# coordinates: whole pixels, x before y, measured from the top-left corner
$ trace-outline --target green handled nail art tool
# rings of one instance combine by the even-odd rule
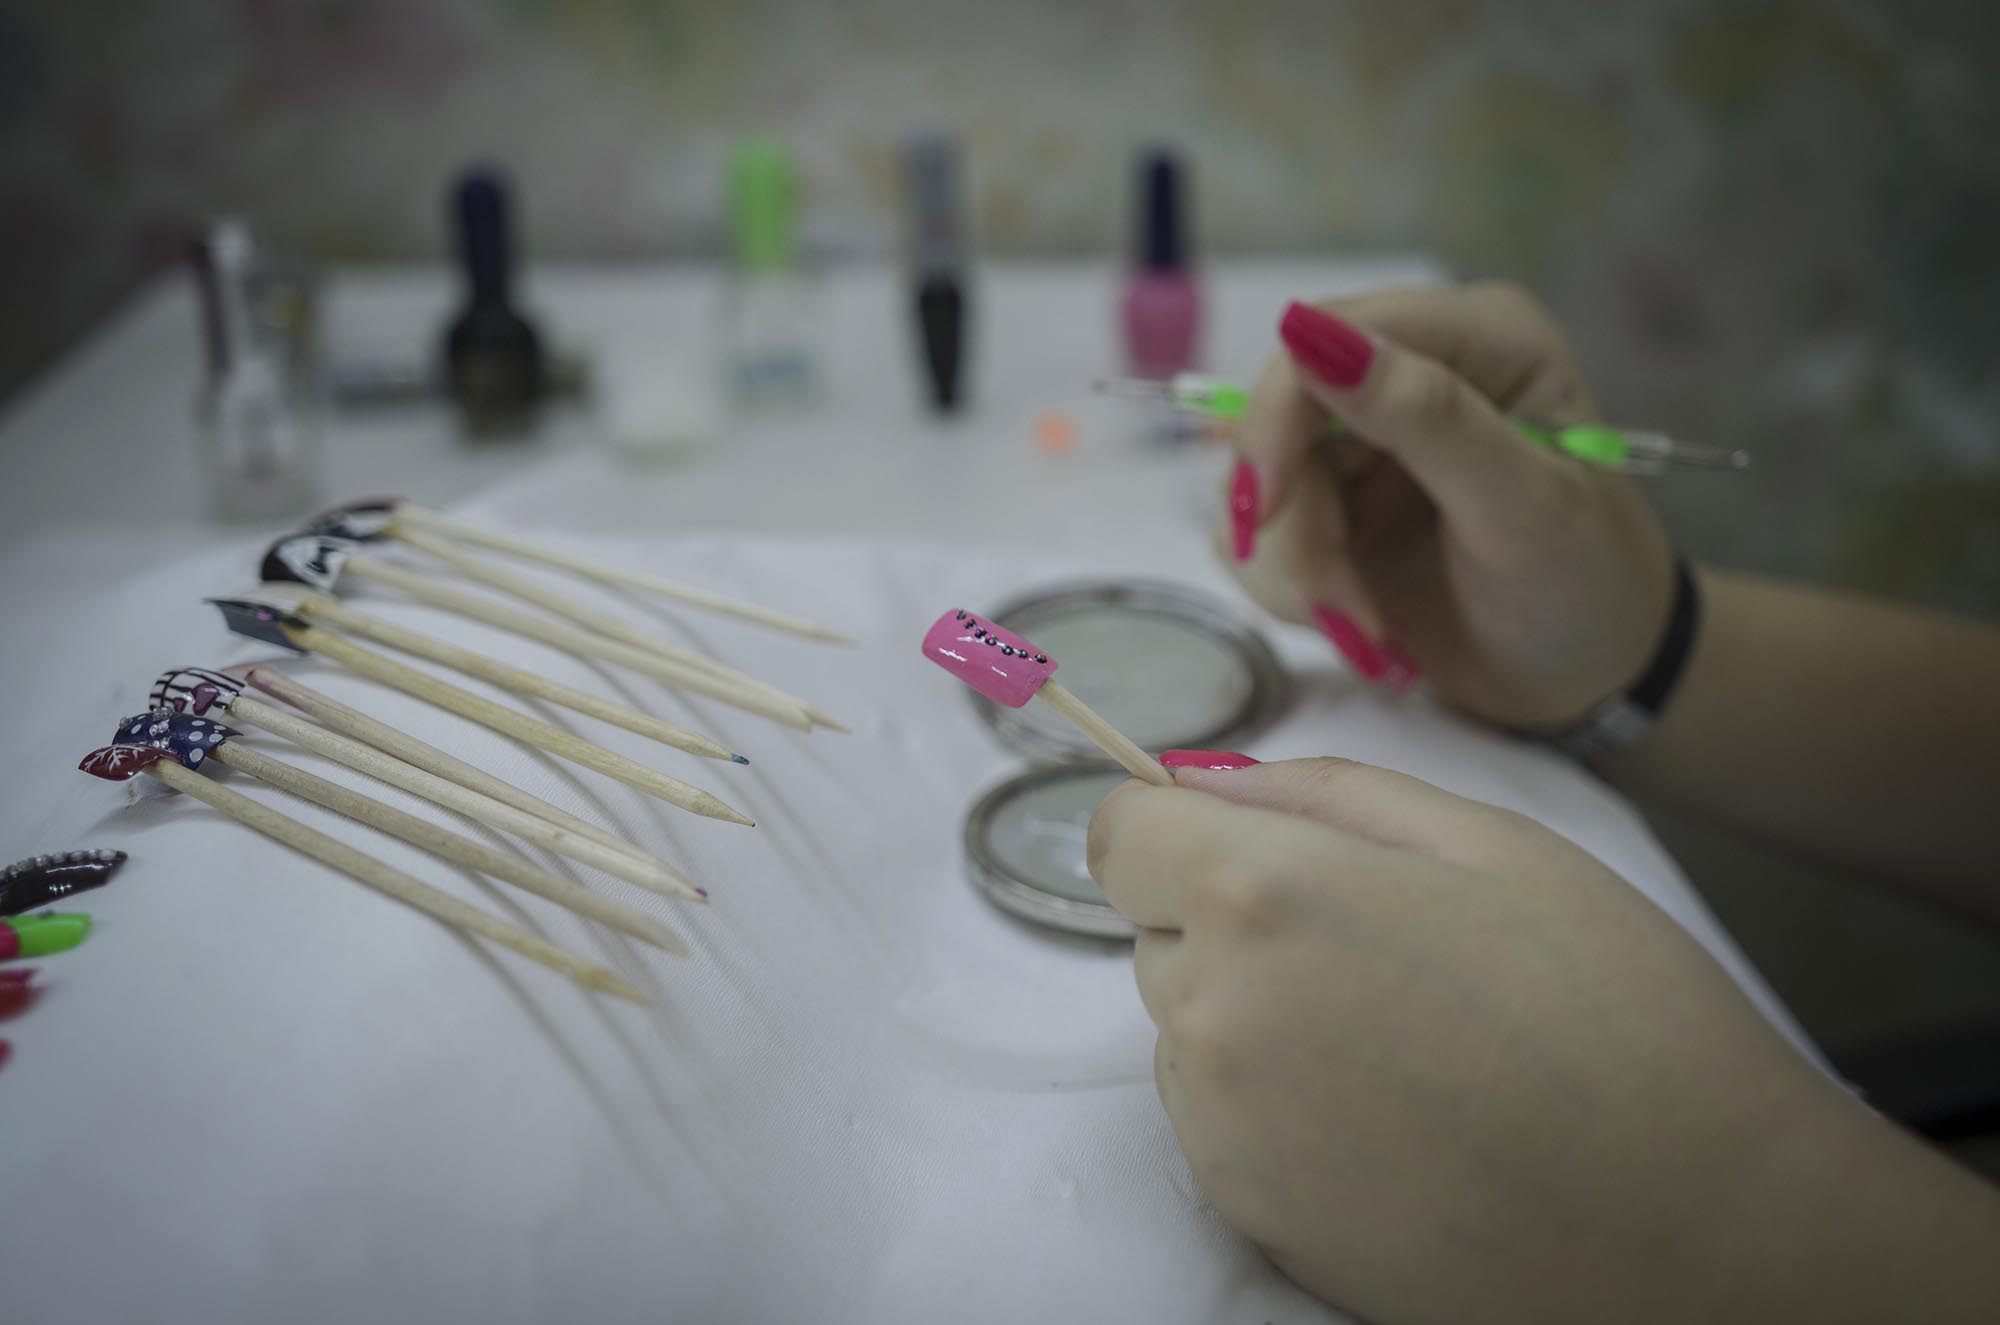
[[[1600,424],[1549,425],[1522,419],[1511,419],[1512,426],[1528,439],[1594,465],[1634,474],[1656,474],[1672,469],[1743,470],[1751,464],[1748,452],[1680,442],[1660,433],[1620,429]],[[1094,389],[1120,397],[1163,401],[1182,411],[1225,420],[1238,420],[1246,413],[1250,392],[1243,386],[1203,374],[1184,373],[1167,380],[1135,379],[1100,379],[1093,383]],[[1338,421],[1331,422],[1332,431],[1340,431]]]

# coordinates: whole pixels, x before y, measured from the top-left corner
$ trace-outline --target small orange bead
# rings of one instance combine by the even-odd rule
[[[1037,416],[1033,425],[1034,444],[1044,453],[1053,456],[1065,455],[1074,450],[1077,445],[1079,430],[1074,418],[1061,410],[1048,410]]]

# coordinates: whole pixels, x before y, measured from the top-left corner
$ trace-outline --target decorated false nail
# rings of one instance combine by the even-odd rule
[[[612,661],[646,673],[665,684],[806,731],[814,725],[807,705],[696,651],[650,635],[646,647],[605,633],[586,621],[584,633],[438,577],[370,554],[359,542],[317,530],[278,539],[266,552],[259,569],[270,599],[278,596],[269,586],[297,584],[313,592],[282,589],[285,611],[478,674],[515,690],[527,677],[531,692],[564,704],[580,694],[598,717],[610,705],[564,686],[562,696],[547,693],[555,683],[411,631],[378,622],[328,597],[356,582],[377,585],[450,612],[584,656]],[[695,753],[747,762],[701,735],[670,727],[675,736],[666,742]],[[467,555],[447,543],[433,547],[433,534],[414,533],[426,550],[476,579],[484,567],[463,565]],[[569,601],[557,595],[543,606],[556,610],[556,600]],[[532,586],[533,593],[552,594],[543,586]]]
[[[359,541],[390,539],[413,543],[411,533],[429,533],[465,546],[482,548],[546,565],[601,584],[638,590],[688,606],[729,616],[759,626],[822,642],[851,645],[856,641],[842,633],[800,617],[616,565],[600,562],[461,520],[398,498],[375,498],[350,503],[323,513],[309,524],[308,531]]]
[[[0,979],[0,1021],[25,1012],[36,999],[38,992],[29,979]],[[32,976],[32,968],[24,973]]]
[[[260,569],[267,606],[433,661],[521,694],[543,699],[695,755],[744,763],[750,761],[704,735],[539,674],[359,612],[329,595],[357,545],[327,536],[306,534],[280,540],[270,548]]]
[[[396,729],[349,708],[261,663],[238,669],[244,674],[188,667],[164,673],[151,688],[153,708],[200,717],[227,716],[285,738],[335,762],[668,898],[705,898],[707,894],[670,865],[638,847]],[[310,714],[319,721],[309,721],[245,692],[246,683]],[[106,759],[131,759],[124,746],[113,746]]]
[[[143,772],[251,828],[330,865],[357,880],[443,922],[479,936],[565,974],[583,986],[643,1002],[643,996],[622,978],[347,845],[204,776],[200,769],[217,761],[302,795],[315,784],[339,793],[346,790],[245,746],[231,748],[236,731],[210,719],[162,710],[128,719],[119,725],[115,744],[91,752],[79,763],[82,770],[111,781],[123,781]],[[360,819],[345,804],[333,807]]]
[[[79,945],[90,932],[92,921],[89,915],[77,913],[45,913],[38,915],[0,919],[0,961],[41,957],[65,952]]]
[[[415,547],[472,579],[566,617],[604,639],[669,665],[650,669],[662,681],[783,722],[800,713],[812,724],[847,730],[814,707],[703,654],[473,555],[468,545],[486,546],[524,556],[538,556],[506,539],[393,499],[372,499],[322,513],[303,533],[274,543],[262,565],[265,580],[294,580],[330,594],[343,575],[379,583],[448,610],[539,639],[549,623],[396,563],[360,554],[362,542],[393,538]],[[553,563],[572,570],[587,564],[593,577],[628,587],[646,587],[647,577],[563,558]],[[572,643],[557,646],[599,657],[607,655]],[[841,638],[808,623],[795,623],[826,638]],[[739,690],[763,703],[742,703]],[[754,619],[763,610],[745,607]],[[635,666],[627,657],[607,658]]]
[[[11,916],[52,904],[71,895],[99,887],[109,882],[127,859],[126,853],[117,850],[97,849],[39,855],[20,861],[0,872],[0,916]]]
[[[298,652],[319,654],[341,663],[356,672],[575,763],[588,767],[695,814],[752,827],[755,822],[710,793],[589,741],[370,650],[272,604],[240,599],[209,599],[236,633]]]
[[[120,738],[138,744],[142,735],[154,745],[164,744],[189,768],[203,761],[203,754],[280,789],[379,830],[448,861],[505,881],[572,911],[681,956],[687,951],[682,942],[659,922],[515,855],[445,830],[428,821],[272,757],[258,749],[227,739],[239,733],[211,720],[160,709],[121,731]],[[679,894],[694,900],[706,900],[706,891],[688,887]],[[192,758],[176,753],[176,727],[188,733],[178,739],[182,748],[191,747]],[[163,737],[156,732],[163,715],[170,729]],[[218,741],[212,734],[217,728],[229,734]]]
[[[1161,786],[1173,786],[1171,777],[1163,767],[1053,678],[1059,664],[1024,638],[976,614],[958,608],[941,615],[922,639],[922,654],[984,696],[1007,707],[1019,708],[1038,696],[1135,776]]]

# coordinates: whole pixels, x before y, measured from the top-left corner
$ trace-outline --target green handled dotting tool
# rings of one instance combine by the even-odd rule
[[[1509,420],[1517,431],[1531,440],[1588,463],[1633,474],[1655,474],[1674,469],[1743,470],[1752,463],[1748,452],[1680,442],[1660,433],[1616,428],[1600,424],[1551,425],[1517,418]],[[1093,388],[1120,397],[1163,401],[1178,410],[1224,420],[1239,420],[1247,410],[1250,390],[1240,385],[1203,374],[1183,373],[1169,379],[1097,379]]]

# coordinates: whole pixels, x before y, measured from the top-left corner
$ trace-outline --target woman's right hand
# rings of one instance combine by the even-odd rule
[[[1513,430],[1508,415],[1550,424],[1588,421],[1595,410],[1562,334],[1533,299],[1510,286],[1400,290],[1288,308],[1278,330],[1286,348],[1261,375],[1242,423],[1239,466],[1232,480],[1230,543],[1248,592],[1275,615],[1318,626],[1366,679],[1395,681],[1422,671],[1445,702],[1502,726],[1569,725],[1638,679],[1665,628],[1674,589],[1673,557],[1664,530],[1631,480],[1546,449]]]

